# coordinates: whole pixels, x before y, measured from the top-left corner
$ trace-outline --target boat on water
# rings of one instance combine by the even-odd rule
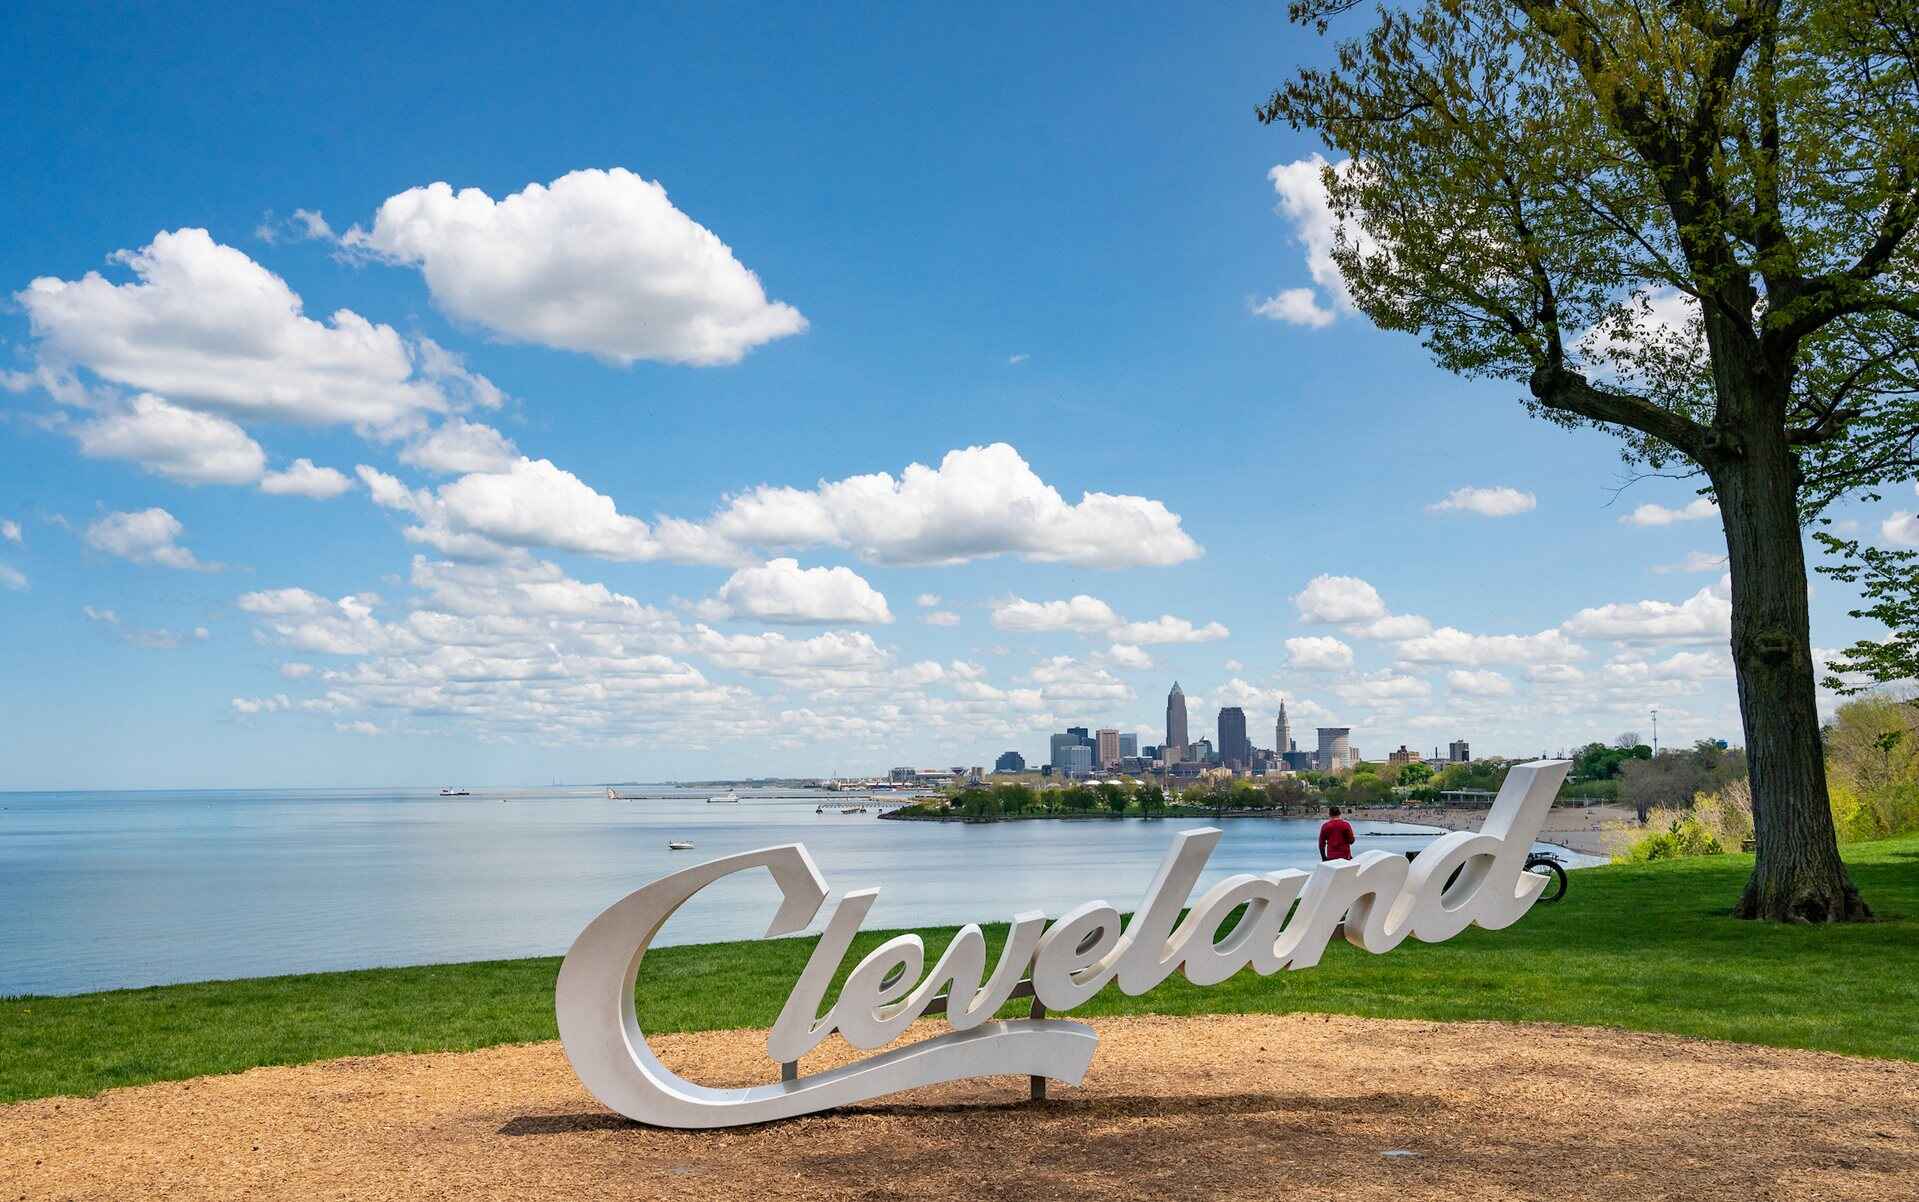
[[[632,800],[633,798],[626,797],[620,794],[612,787],[607,787],[606,792],[607,800]]]
[[[691,841],[677,840],[667,842],[668,849],[676,851],[693,849],[695,845]]]
[[[737,803],[741,800],[736,792],[729,791],[727,794],[710,796],[706,799],[708,803]]]
[[[459,788],[443,787],[439,792],[439,796],[444,797],[461,797],[470,796],[470,791],[463,788]]]

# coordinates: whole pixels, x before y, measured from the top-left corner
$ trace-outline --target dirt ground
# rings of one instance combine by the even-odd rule
[[[93,1099],[49,1099],[0,1108],[0,1201],[78,1198],[531,1199],[1186,1199],[1814,1199],[1919,1198],[1919,1064],[1543,1025],[1443,1024],[1317,1016],[1095,1019],[1103,1039],[1085,1085],[1033,1104],[1021,1077],[930,1088],[844,1111],[751,1128],[699,1133],[646,1129],[605,1112],[580,1087],[554,1043],[467,1053],[361,1058],[114,1091]],[[665,1062],[694,1080],[735,1085],[772,1079],[761,1032],[725,1032],[655,1038]]]

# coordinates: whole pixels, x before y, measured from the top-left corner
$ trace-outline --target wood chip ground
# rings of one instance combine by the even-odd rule
[[[1084,1086],[1032,1104],[1024,1077],[934,1087],[848,1110],[753,1128],[701,1133],[652,1130],[610,1115],[583,1091],[554,1043],[461,1053],[357,1058],[0,1107],[0,1199],[947,1199],[1571,1199],[1919,1199],[1919,1064],[1547,1025],[1444,1024],[1296,1015],[1094,1020],[1103,1040]],[[653,1040],[675,1071],[715,1085],[772,1080],[762,1032],[714,1032]]]

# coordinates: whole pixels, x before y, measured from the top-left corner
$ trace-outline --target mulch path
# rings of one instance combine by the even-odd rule
[[[0,1200],[87,1198],[513,1199],[1101,1199],[1564,1199],[1568,1198],[1919,1199],[1919,1064],[1549,1025],[1415,1022],[1298,1015],[1093,1020],[1103,1039],[1085,1084],[1032,1104],[1023,1077],[952,1083],[839,1112],[744,1129],[683,1133],[644,1128],[607,1113],[583,1091],[553,1042],[460,1053],[359,1058],[0,1106]],[[717,1085],[772,1080],[761,1031],[654,1037],[663,1059],[683,1075]]]

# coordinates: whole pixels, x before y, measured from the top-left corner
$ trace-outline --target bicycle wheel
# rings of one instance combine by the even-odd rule
[[[1566,893],[1568,882],[1567,873],[1561,865],[1553,861],[1544,859],[1536,859],[1528,862],[1524,870],[1549,878],[1547,886],[1537,899],[1542,903],[1551,903],[1560,900]]]

